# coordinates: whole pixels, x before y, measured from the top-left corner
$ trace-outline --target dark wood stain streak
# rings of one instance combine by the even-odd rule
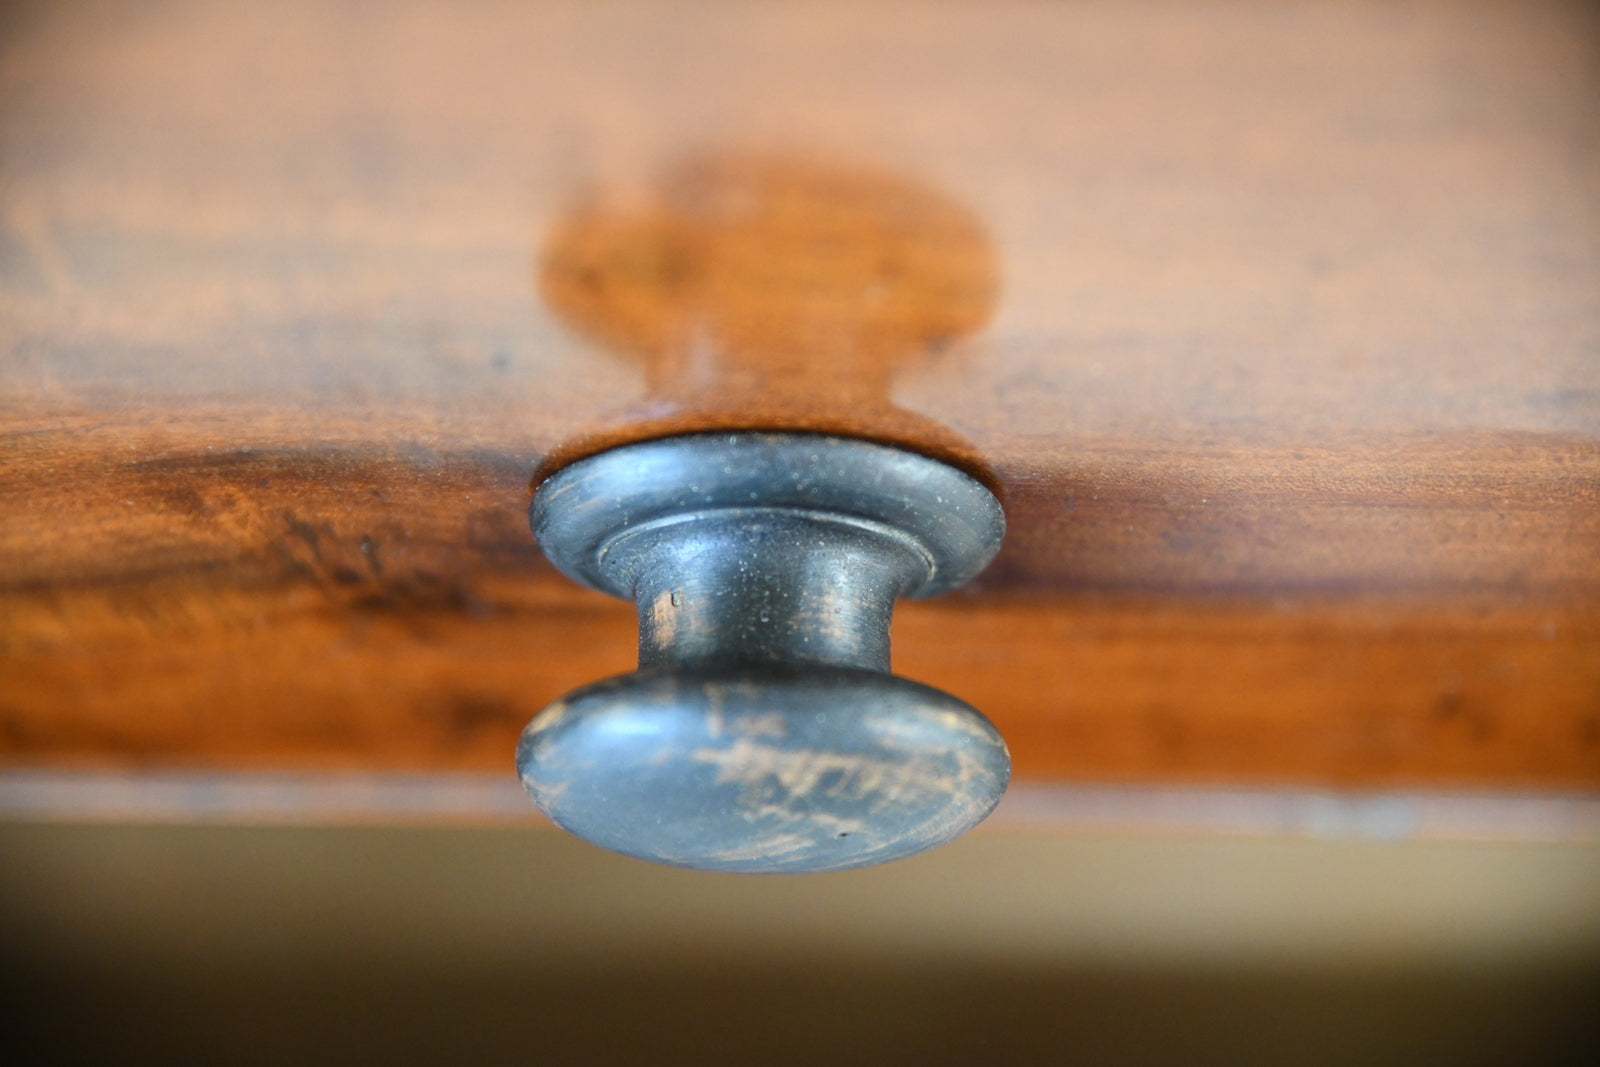
[[[91,522],[38,538],[39,518],[65,509],[74,483],[52,482],[5,515],[6,545],[25,548],[31,574],[4,598],[5,747],[14,760],[65,762],[503,768],[521,722],[567,688],[630,667],[633,625],[627,606],[575,589],[536,560],[530,540],[517,552],[493,539],[487,552],[461,531],[471,522],[504,532],[520,519],[526,489],[452,463],[453,489],[500,492],[510,518],[491,522],[455,507],[455,492],[433,496],[437,465],[409,477],[387,460],[367,468],[344,456],[308,485],[350,507],[321,506],[312,524],[273,501],[252,500],[260,464],[228,463],[229,478],[204,483],[219,502],[196,522],[192,503],[164,491],[171,463],[158,474],[128,466],[112,494],[144,505],[110,512],[108,530]],[[1600,617],[1582,587],[1545,586],[1540,597],[1505,598],[1503,586],[1474,584],[1470,556],[1456,588],[1349,590],[1227,588],[1225,574],[1196,577],[1183,596],[1153,600],[1103,574],[1099,591],[1053,591],[1034,576],[1055,561],[1014,558],[978,592],[903,608],[896,632],[899,670],[950,690],[990,712],[1011,740],[1020,777],[1575,783],[1600,781],[1592,719],[1600,700]],[[378,543],[385,563],[352,587],[328,579],[330,559],[364,567],[362,545]],[[1138,530],[1103,549],[1108,559],[1170,549]],[[1030,536],[1029,511],[1014,499],[1014,545],[1050,544]],[[125,545],[120,554],[86,559],[85,544]],[[286,565],[271,558],[285,544],[302,553]],[[1371,529],[1352,548],[1374,555]],[[1584,556],[1557,563],[1581,574]]]
[[[1567,784],[1600,783],[1592,714],[1600,704],[1600,617],[1593,591],[1595,450],[1577,442],[1564,449],[1558,492],[1520,493],[1515,538],[1426,541],[1391,523],[1397,511],[1419,530],[1478,513],[1459,504],[1462,493],[1515,492],[1510,464],[1539,462],[1493,438],[1419,446],[1456,457],[1454,468],[1433,463],[1429,492],[1360,485],[1362,470],[1382,471],[1399,449],[1342,455],[1337,494],[1306,486],[1304,502],[1234,457],[1216,476],[1252,487],[1248,501],[1207,488],[1218,551],[1198,551],[1158,535],[1188,504],[1154,477],[1071,473],[1074,527],[1062,524],[1064,490],[1032,472],[1008,492],[1013,530],[1004,556],[972,591],[902,609],[896,626],[897,670],[954,692],[990,713],[1011,741],[1020,778]],[[436,455],[413,467],[386,455],[276,453],[115,465],[116,439],[63,437],[48,462],[69,477],[31,480],[32,460],[8,453],[0,479],[35,486],[0,517],[9,581],[0,609],[0,667],[6,680],[0,749],[26,763],[504,768],[521,723],[567,688],[630,668],[634,627],[628,607],[576,588],[547,567],[524,529],[527,488],[511,466]],[[1301,517],[1321,510],[1321,524],[1284,522],[1275,535],[1281,559],[1301,562],[1285,581],[1228,553],[1241,531],[1261,528],[1260,509]],[[1101,453],[1095,462],[1124,472],[1151,461]],[[1448,477],[1490,488],[1450,489]]]

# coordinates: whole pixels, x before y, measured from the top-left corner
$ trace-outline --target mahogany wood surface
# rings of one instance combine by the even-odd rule
[[[895,669],[971,700],[1003,729],[1021,779],[1592,788],[1600,784],[1600,17],[1592,5],[1547,3],[846,4],[170,4],[7,7],[0,49],[0,766],[506,770],[526,719],[564,690],[632,666],[631,608],[572,586],[541,560],[524,515],[539,473],[616,442],[708,428],[792,428],[884,439],[962,464],[1001,494],[1012,530],[999,561],[968,590],[898,611]]]

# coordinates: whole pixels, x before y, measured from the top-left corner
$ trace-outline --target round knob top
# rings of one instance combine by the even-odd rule
[[[524,732],[517,757],[523,784],[554,822],[586,839],[625,854],[674,865],[719,871],[765,873],[840,870],[904,857],[948,841],[979,823],[999,801],[1010,773],[1006,747],[992,725],[970,706],[933,688],[875,671],[845,668],[790,669],[777,666],[707,674],[651,669],[586,686],[546,709]]]

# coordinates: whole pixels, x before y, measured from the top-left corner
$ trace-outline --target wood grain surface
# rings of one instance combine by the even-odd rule
[[[982,707],[1009,738],[1019,777],[1037,779],[1561,787],[1600,785],[1600,18],[1592,5],[1551,3],[843,4],[208,4],[10,6],[0,27],[0,765],[509,770],[516,732],[547,701],[633,662],[631,609],[570,585],[544,564],[525,526],[530,487],[542,470],[618,442],[711,427],[812,429],[891,441],[959,463],[1001,494],[1012,530],[999,561],[967,591],[899,611],[895,668]]]

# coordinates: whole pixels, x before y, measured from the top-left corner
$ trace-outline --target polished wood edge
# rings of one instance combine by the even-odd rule
[[[1600,842],[1600,793],[1499,790],[1318,790],[1131,785],[1069,786],[1028,783],[1012,786],[980,832],[1119,833],[1309,837],[1318,839]],[[511,775],[451,774],[70,771],[16,767],[0,769],[0,821],[159,823],[513,825],[551,828]]]

